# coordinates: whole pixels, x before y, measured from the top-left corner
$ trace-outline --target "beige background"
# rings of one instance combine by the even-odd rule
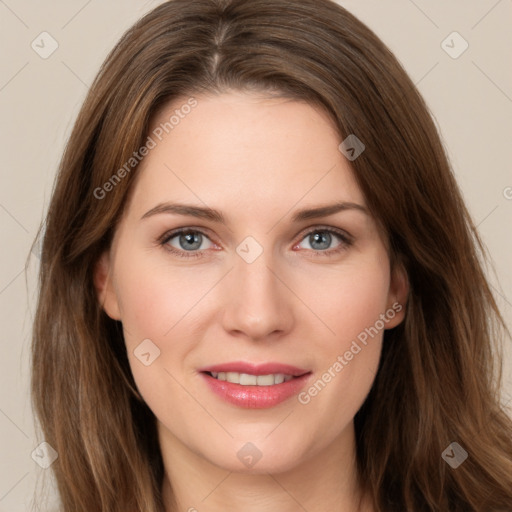
[[[34,307],[34,287],[38,258],[31,254],[28,274],[24,275],[24,265],[31,243],[49,199],[55,171],[67,137],[88,88],[107,53],[126,29],[143,14],[159,3],[130,0],[61,0],[37,4],[24,0],[0,0],[0,73],[1,157],[0,226],[2,249],[0,272],[0,309],[2,332],[0,369],[0,512],[31,511],[33,490],[44,471],[32,460],[31,454],[39,441],[34,432],[29,397],[29,336]],[[508,323],[512,327],[512,275],[511,271],[512,175],[510,168],[512,120],[512,70],[509,60],[512,43],[512,2],[508,0],[390,0],[386,1],[344,0],[339,2],[371,27],[396,54],[420,89],[435,117],[469,208],[494,261],[497,275],[491,277],[497,298]],[[442,49],[441,42],[455,30],[469,43],[468,49],[455,60]],[[57,50],[44,60],[30,46],[44,30],[58,42]],[[512,405],[512,349],[509,341],[505,363],[505,401]],[[461,42],[452,37],[447,40],[452,52],[461,48]],[[36,502],[34,510],[50,510]]]

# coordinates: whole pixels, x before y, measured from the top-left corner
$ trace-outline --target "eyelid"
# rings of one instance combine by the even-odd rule
[[[334,233],[348,241],[353,241],[354,237],[349,233],[345,230],[333,226],[325,225],[317,225],[319,224],[306,228],[306,232],[303,232],[301,240],[306,236],[314,232],[320,231],[324,231]]]
[[[193,233],[199,233],[207,237],[214,243],[217,245],[220,245],[212,239],[211,231],[207,228],[203,227],[189,226],[185,226],[181,227],[168,230],[158,237],[156,241],[163,244],[175,236],[184,233],[192,232]]]

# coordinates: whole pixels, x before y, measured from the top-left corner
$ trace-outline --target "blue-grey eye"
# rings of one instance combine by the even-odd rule
[[[303,240],[308,241],[310,247],[304,247],[310,249],[322,251],[323,250],[332,249],[338,246],[331,247],[333,240],[333,235],[335,235],[334,238],[341,238],[341,236],[331,232],[327,230],[317,230],[308,234]],[[338,245],[342,243],[339,241]]]
[[[207,237],[203,236],[203,234],[197,231],[187,231],[185,232],[178,233],[170,237],[166,243],[177,249],[180,249],[186,251],[193,251],[206,249],[209,247],[202,247],[203,242],[209,241]],[[179,246],[176,246],[174,242],[177,240]]]

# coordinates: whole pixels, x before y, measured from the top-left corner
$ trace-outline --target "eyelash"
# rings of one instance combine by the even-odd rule
[[[340,240],[340,244],[337,248],[317,251],[313,250],[309,250],[316,257],[326,257],[340,253],[348,248],[353,244],[353,240],[344,232],[335,228],[329,227],[316,226],[303,235],[299,243],[303,241],[305,238],[314,233],[328,233],[337,236]],[[158,240],[158,244],[171,253],[177,256],[185,259],[203,257],[203,251],[181,251],[167,244],[169,241],[178,235],[183,234],[193,234],[198,233],[209,238],[205,232],[199,229],[189,228],[180,228],[163,234]]]

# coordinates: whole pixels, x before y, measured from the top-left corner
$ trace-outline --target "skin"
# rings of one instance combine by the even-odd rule
[[[372,386],[381,354],[383,329],[305,405],[295,396],[270,409],[243,409],[226,402],[210,391],[197,371],[200,367],[229,361],[282,362],[312,371],[311,384],[318,380],[368,327],[397,302],[404,306],[409,286],[401,268],[391,270],[387,244],[370,214],[351,208],[332,215],[292,223],[296,210],[345,201],[367,206],[349,162],[338,149],[341,139],[326,113],[306,103],[232,91],[216,96],[197,96],[198,104],[142,161],[134,187],[109,251],[98,262],[95,279],[99,299],[110,318],[122,321],[131,368],[140,393],[157,418],[159,437],[166,473],[163,489],[167,512],[235,510],[266,512],[295,512],[302,507],[311,512],[357,510],[362,488],[356,477],[354,417]],[[167,201],[221,210],[228,224],[171,213],[159,213],[141,219],[146,212]],[[200,248],[187,252],[186,240],[176,236],[166,243],[186,255],[196,251],[201,257],[178,257],[157,240],[167,232],[184,226],[204,232]],[[351,246],[333,234],[323,252],[307,232],[316,227],[320,237],[329,226],[351,235]],[[235,250],[248,235],[263,247],[262,255],[249,264]],[[160,356],[146,367],[133,352],[147,338],[160,349]],[[251,469],[242,464],[236,454],[249,441],[263,456]],[[154,127],[168,119],[175,109],[186,102],[187,97],[166,106],[153,121]],[[385,326],[391,329],[403,320],[405,306]],[[360,510],[374,511],[365,495]],[[178,506],[173,506],[171,484]]]

